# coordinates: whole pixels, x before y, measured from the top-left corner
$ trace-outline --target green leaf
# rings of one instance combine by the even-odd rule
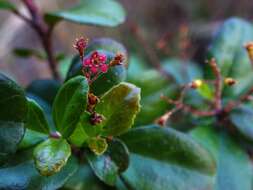
[[[213,42],[212,42],[208,52],[208,58],[215,58],[220,69],[223,77],[231,77],[238,81],[238,84],[233,87],[225,87],[225,94],[228,96],[237,96],[242,93],[246,91],[251,85],[253,81],[252,72],[252,67],[246,50],[243,46],[248,42],[253,41],[253,28],[251,23],[239,18],[232,18],[225,21],[219,29],[214,37]],[[210,68],[205,70],[207,76],[214,76],[210,74]]]
[[[196,79],[203,78],[203,75],[200,69],[196,63],[190,62],[186,62],[182,60],[178,59],[167,59],[161,62],[163,69],[167,74],[172,76],[175,81],[180,85],[184,85]]]
[[[77,127],[76,128],[69,138],[69,140],[71,143],[72,144],[73,144],[78,147],[82,147],[83,144],[88,141],[89,137],[86,133],[82,125],[80,124],[82,123],[78,123]]]
[[[119,140],[114,140],[110,142],[109,142],[107,151],[102,155],[101,156],[97,156],[90,152],[86,154],[88,161],[91,167],[98,178],[107,184],[112,186],[115,185],[118,177],[118,174],[126,170],[128,166],[129,162],[129,153],[127,148],[125,144]]]
[[[52,23],[53,24],[58,22],[62,20],[63,19],[71,22],[83,24],[88,24],[102,26],[106,26],[113,27],[118,25],[124,22],[126,16],[124,8],[116,1],[114,0],[82,0],[79,4],[74,7],[67,10],[49,13],[46,14],[45,19],[48,23]]]
[[[20,87],[14,82],[2,74],[0,72],[0,121],[8,121],[19,122],[23,122],[26,116],[27,111],[27,107],[26,98],[23,89]]]
[[[175,85],[170,83],[167,79],[164,78],[161,74],[154,70],[146,68],[143,62],[139,57],[135,56],[130,56],[130,62],[128,70],[128,74],[127,81],[136,85],[141,89],[141,109],[139,114],[137,115],[135,123],[136,126],[141,125],[149,124],[154,122],[157,118],[165,113],[169,109],[169,105],[165,101],[161,99],[161,94],[171,98],[174,97],[175,91],[176,93]]]
[[[37,146],[34,150],[34,158],[36,167],[42,176],[50,176],[56,173],[58,173],[67,162],[71,154],[71,150],[70,146],[65,139],[48,139]]]
[[[108,146],[108,145],[105,138],[99,137],[92,137],[94,138],[90,138],[88,141],[88,145],[91,151],[95,153],[95,154],[99,156],[100,155],[101,155],[107,150]]]
[[[0,121],[0,165],[2,161],[6,159],[7,156],[16,152],[18,146],[24,135],[25,131],[22,123]]]
[[[126,79],[127,72],[126,69],[126,65],[122,64],[122,65],[115,66],[110,68],[107,72],[108,73],[103,73],[92,83],[91,88],[91,92],[98,96],[102,95],[114,86],[118,84]],[[83,75],[82,70],[82,65],[79,57],[74,57],[72,63],[68,72],[66,80],[68,80],[73,77],[80,75]],[[104,53],[107,57],[106,65],[107,64],[109,64],[116,54],[115,53],[102,50],[98,50],[99,53]],[[84,57],[86,58],[90,56],[92,52],[91,52]]]
[[[4,10],[8,10],[12,11],[16,10],[16,6],[12,3],[11,3],[7,0],[0,0],[0,10],[3,9]]]
[[[107,188],[105,184],[100,181],[94,174],[94,173],[87,163],[80,165],[78,170],[67,182],[64,186],[63,189],[66,190],[83,190],[87,189],[88,186],[90,190],[111,190],[111,187]]]
[[[209,150],[215,159],[217,164],[217,173],[215,179],[216,179],[215,184],[215,189],[218,190],[228,189],[235,190],[239,190],[243,189],[246,190],[250,190],[253,188],[252,183],[252,165],[250,160],[246,152],[240,147],[236,141],[235,141],[224,132],[222,131],[216,131],[211,127],[198,127],[191,132],[192,136],[208,150]]]
[[[49,131],[49,127],[43,111],[39,104],[35,103],[37,102],[33,100],[28,98],[27,100],[28,102],[28,110],[25,124],[25,128],[26,128],[39,132],[43,133],[48,134],[50,130]]]
[[[62,77],[62,78],[66,78],[67,76],[67,74],[69,70],[72,63],[72,58],[71,56],[67,56],[65,57],[60,60],[59,61],[59,65],[58,63],[59,67],[59,72]]]
[[[87,99],[88,87],[88,83],[84,76],[78,76],[72,79],[71,79],[64,84],[59,91],[57,95],[53,104],[53,116],[56,127],[59,132],[65,137],[69,137],[75,129],[79,121],[81,115],[84,111],[86,109]]]
[[[213,175],[215,171],[215,163],[211,155],[201,146],[189,136],[170,128],[163,128],[155,126],[147,126],[145,127],[139,127],[133,129],[121,137],[128,147],[131,155],[129,167],[125,173],[123,173],[121,178],[124,182],[126,184],[133,189],[151,189],[162,190],[166,189],[175,190],[179,190],[212,189],[213,183]]]
[[[38,144],[39,143],[43,141],[48,138],[48,136],[42,133],[37,132],[29,129],[26,129],[25,132],[25,134],[22,140],[19,145],[18,149],[26,149]]]
[[[45,54],[34,49],[21,48],[17,48],[13,50],[14,55],[22,58],[28,58],[33,56],[41,60],[45,60],[46,58]]]
[[[248,106],[244,105],[235,109],[231,112],[229,117],[232,123],[236,128],[240,134],[248,140],[252,141],[253,143],[253,110],[251,106]]]
[[[12,190],[17,189],[22,190],[20,189],[30,190],[39,189],[43,190],[47,190],[58,189],[63,186],[70,177],[77,171],[78,167],[78,163],[76,159],[72,157],[71,157],[68,162],[59,173],[49,177],[45,177],[40,175],[35,168],[32,160],[28,160],[21,163],[10,165],[7,166],[9,167],[1,168],[0,171],[0,177],[1,181],[0,185],[0,189]],[[17,155],[17,157],[24,157],[22,154],[21,155]],[[18,158],[14,158],[15,160]]]
[[[35,80],[30,84],[29,85],[26,89],[27,92],[38,96],[44,100],[50,105],[52,105],[56,95],[61,85],[59,81],[47,79],[42,79],[44,80]]]
[[[132,127],[135,118],[140,109],[140,89],[137,87],[129,83],[121,83],[114,87],[101,97],[100,102],[97,104],[96,109],[97,113],[102,114],[106,119],[102,123],[104,131],[103,134],[107,136],[114,136],[119,135],[125,132]]]

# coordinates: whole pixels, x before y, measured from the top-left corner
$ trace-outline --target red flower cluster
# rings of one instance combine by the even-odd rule
[[[83,59],[84,53],[84,51],[87,47],[88,43],[88,39],[87,38],[83,38],[83,37],[79,39],[76,39],[76,43],[72,46],[77,50],[78,50],[79,53],[81,58]]]
[[[92,76],[96,76],[101,73],[106,73],[108,70],[108,65],[106,64],[107,58],[107,56],[105,54],[94,51],[89,57],[84,60],[83,61],[83,70],[86,77],[86,78],[90,79]]]

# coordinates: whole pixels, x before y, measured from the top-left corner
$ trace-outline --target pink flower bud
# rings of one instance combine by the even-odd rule
[[[101,72],[106,73],[108,70],[108,65],[106,64],[102,64],[100,67]]]

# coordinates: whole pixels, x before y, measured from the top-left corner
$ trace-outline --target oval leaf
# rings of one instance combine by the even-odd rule
[[[75,128],[79,121],[81,115],[84,111],[86,109],[87,99],[88,87],[88,83],[85,77],[81,76],[78,76],[74,78],[67,81],[59,91],[57,95],[53,104],[53,117],[57,130],[65,137],[69,137],[75,129]]]
[[[23,122],[26,116],[27,110],[27,104],[25,95],[23,89],[10,79],[0,73],[0,121],[6,121]]]
[[[126,16],[125,13],[124,9],[117,1],[113,0],[82,0],[79,5],[76,6],[67,10],[50,13],[46,13],[45,20],[49,23],[55,23],[63,19],[72,22],[83,24],[87,24],[113,27],[118,25],[124,22]]]
[[[165,190],[163,189],[178,190],[213,189],[213,175],[215,171],[215,162],[207,151],[190,137],[185,134],[176,131],[170,128],[163,128],[155,126],[147,126],[145,127],[139,127],[133,129],[121,137],[128,147],[130,152],[130,164],[127,170],[121,175],[121,179],[128,188],[126,189],[148,189]]]
[[[107,151],[102,155],[101,156],[97,156],[90,152],[86,154],[88,161],[95,174],[96,174],[98,178],[107,184],[112,186],[116,184],[117,179],[119,173],[127,169],[129,163],[128,150],[125,144],[122,142],[118,140],[114,140],[110,142],[109,142]]]
[[[60,139],[48,139],[42,143],[37,146],[34,150],[34,158],[36,167],[41,175],[46,176],[50,176],[60,171],[62,168],[67,162],[71,154],[71,150],[70,146],[67,142],[66,140]]]
[[[135,118],[140,109],[140,89],[133,85],[129,83],[121,83],[114,87],[101,97],[100,101],[96,107],[97,113],[102,114],[106,119],[102,123],[104,131],[104,135],[109,135],[114,136],[119,135],[125,132],[132,127]]]
[[[33,100],[28,98],[28,110],[25,125],[26,128],[39,132],[47,134],[49,133],[49,127],[43,111],[39,104],[38,104]]]

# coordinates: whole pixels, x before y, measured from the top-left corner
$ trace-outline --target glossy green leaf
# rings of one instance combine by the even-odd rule
[[[26,98],[23,89],[10,79],[0,73],[0,121],[5,121],[22,122],[24,121],[27,111],[27,107]]]
[[[87,163],[86,164],[82,164],[80,165],[78,170],[67,182],[64,186],[63,189],[66,190],[83,190],[87,189],[88,186],[89,190],[111,190],[112,188],[113,187],[108,187],[97,178],[94,174],[94,173]]]
[[[34,150],[34,158],[36,167],[41,175],[46,176],[50,176],[56,173],[58,173],[67,162],[71,154],[71,150],[70,146],[67,142],[66,140],[60,139],[48,139],[37,146]]]
[[[34,146],[35,145],[36,145],[41,142],[47,138],[48,138],[48,135],[46,135],[42,133],[37,132],[29,129],[26,129],[25,132],[25,134],[21,142],[20,143],[18,148],[21,149],[26,149]]]
[[[134,85],[127,83],[121,83],[114,87],[101,97],[100,102],[97,104],[96,109],[97,113],[102,114],[106,119],[102,123],[104,131],[103,134],[108,135],[114,136],[119,135],[125,132],[132,127],[135,118],[140,109],[140,89]]]
[[[209,49],[208,57],[212,58],[213,57],[215,58],[223,76],[224,77],[231,77],[238,81],[238,84],[233,87],[229,87],[225,88],[225,94],[229,96],[236,96],[242,93],[251,86],[253,81],[252,72],[252,67],[246,50],[243,46],[248,42],[253,41],[253,28],[251,23],[239,18],[232,18],[225,21],[219,29],[214,37],[213,41]],[[206,72],[210,75],[210,69],[205,69]]]
[[[26,128],[39,132],[43,133],[48,134],[50,130],[49,131],[49,127],[43,111],[39,104],[38,104],[33,100],[28,98],[27,100],[28,102],[28,110],[25,125]]]
[[[246,152],[238,145],[237,141],[235,141],[224,132],[222,131],[216,131],[211,127],[198,127],[191,132],[192,136],[208,150],[209,150],[215,159],[217,164],[217,173],[215,179],[215,189],[218,190],[228,189],[233,190],[239,190],[243,189],[246,190],[250,190],[253,188],[252,183],[252,165],[250,160]]]
[[[76,172],[78,168],[78,164],[76,159],[72,157],[71,158],[65,166],[60,172],[52,176],[48,177],[41,176],[37,171],[32,160],[28,160],[21,163],[11,165],[7,167],[3,168],[0,169],[0,189],[12,190],[16,189],[21,190],[32,190],[36,189],[47,190],[58,189],[63,186],[70,177]],[[16,155],[20,157],[24,157],[22,154],[20,155]]]
[[[124,8],[115,0],[83,0],[77,5],[67,10],[59,11],[57,12],[47,13],[45,17],[46,21],[50,23],[55,23],[63,19],[72,22],[83,24],[87,24],[113,27],[118,25],[124,22],[126,16],[125,13]]]
[[[84,111],[86,109],[87,99],[88,87],[88,83],[84,76],[78,76],[76,77],[71,79],[64,84],[59,91],[55,99],[53,106],[53,117],[57,130],[65,137],[69,137],[75,129],[79,121],[81,115]]]
[[[128,150],[126,146],[126,145],[119,140],[114,140],[110,142],[109,142],[107,151],[102,155],[101,156],[97,156],[90,152],[86,154],[88,161],[95,174],[96,174],[98,178],[107,184],[112,186],[116,184],[117,179],[119,173],[127,169],[129,163]]]
[[[44,100],[50,105],[52,105],[56,95],[58,91],[59,90],[61,85],[59,81],[47,79],[42,79],[44,80],[35,80],[30,84],[29,85],[26,90],[29,93],[31,93],[37,96],[38,96]]]
[[[16,10],[16,6],[12,3],[7,0],[0,0],[0,9],[7,10],[12,10],[10,11],[15,10]]]
[[[110,68],[107,73],[102,74],[92,83],[91,88],[91,92],[98,96],[102,95],[114,86],[118,84],[126,79],[127,72],[126,69],[126,65],[122,64],[124,65],[120,65],[113,67]],[[79,57],[74,57],[72,64],[68,72],[66,81],[73,77],[80,75],[83,75],[82,70],[82,65]],[[102,50],[98,50],[98,52],[103,53],[107,56],[107,59],[106,64],[109,64],[116,54],[115,53]],[[89,55],[93,52],[88,53],[85,58],[91,56]]]
[[[169,128],[163,128],[155,126],[148,126],[144,127],[140,127],[133,129],[121,137],[128,147],[130,152],[130,164],[126,172],[123,173],[121,179],[131,189],[150,189],[162,190],[166,189],[175,190],[213,189],[213,175],[215,171],[215,163],[212,157],[207,151],[190,137],[187,135]]]
[[[236,128],[241,135],[242,135],[247,139],[251,141],[253,141],[253,111],[252,107],[244,105],[237,108],[231,112],[229,117],[232,123]]]
[[[108,144],[105,138],[99,137],[92,137],[94,138],[90,138],[88,141],[88,145],[91,151],[97,155],[98,155],[98,156],[103,154],[107,149],[108,148]]]
[[[0,163],[10,154],[12,154],[16,152],[18,146],[24,135],[25,131],[25,130],[22,123],[12,122],[0,121]]]

